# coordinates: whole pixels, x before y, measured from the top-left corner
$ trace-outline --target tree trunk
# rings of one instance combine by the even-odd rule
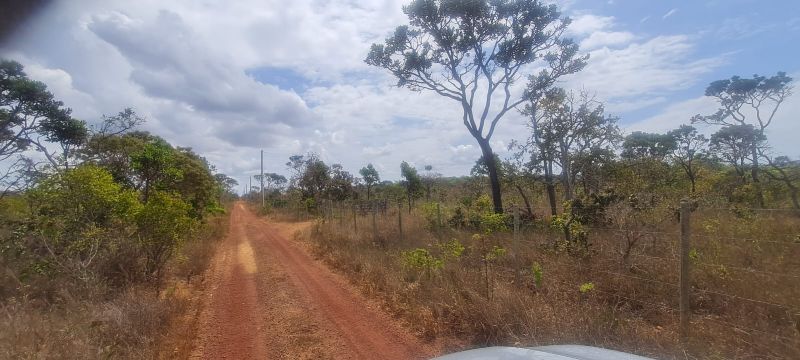
[[[488,170],[491,190],[494,208],[494,212],[498,214],[503,213],[502,195],[497,166],[493,152],[489,142],[483,139],[479,139],[478,141],[481,148],[484,160]]]
[[[370,194],[371,186],[369,185],[367,185],[367,201],[371,200],[370,199]]]
[[[562,145],[562,155],[561,159],[562,175],[562,181],[564,188],[564,192],[565,200],[572,200],[574,197],[572,182],[571,171],[572,171],[570,162],[567,153],[568,149]]]
[[[757,205],[760,208],[764,208],[765,204],[762,188],[759,176],[759,166],[757,149],[754,145],[752,152],[752,161],[751,176],[756,189],[756,193]]]
[[[552,165],[552,161],[545,160],[544,168],[545,174],[545,184],[547,192],[549,203],[551,210],[551,215],[555,216],[557,215],[556,194],[554,183]]]
[[[516,185],[515,186],[523,200],[525,204],[526,208],[526,210],[530,218],[533,218],[533,214],[531,206],[528,198],[521,187],[522,186]]]

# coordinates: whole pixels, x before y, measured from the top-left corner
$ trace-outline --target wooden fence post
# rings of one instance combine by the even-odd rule
[[[354,230],[354,234],[357,234],[358,229],[357,224],[357,216],[356,203],[354,203],[352,207],[353,213],[353,220]]]
[[[680,252],[681,256],[680,261],[680,299],[679,303],[680,309],[680,335],[682,344],[687,344],[689,333],[690,311],[691,286],[690,281],[690,250],[691,246],[690,241],[691,232],[690,225],[690,217],[691,209],[689,201],[684,199],[680,204],[680,245],[681,247]]]
[[[440,203],[437,202],[437,228],[440,229],[441,229],[442,226],[441,215]]]
[[[398,201],[398,223],[399,235],[399,239],[402,243],[403,240],[403,236],[402,219],[402,201]]]
[[[375,205],[373,203],[372,210],[372,219],[373,235],[373,239],[377,244],[378,238],[378,234],[376,218],[377,209]]]
[[[514,271],[514,275],[515,283],[518,287],[520,284],[520,269],[519,252],[520,248],[519,243],[519,210],[516,205],[512,205],[513,207],[514,224],[513,225],[513,249]]]

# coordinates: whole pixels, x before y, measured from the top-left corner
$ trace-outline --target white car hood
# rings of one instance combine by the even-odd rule
[[[531,348],[501,347],[491,347],[475,349],[446,355],[433,359],[435,360],[545,360],[651,360],[653,359],[627,353],[595,347],[578,345],[553,345]]]

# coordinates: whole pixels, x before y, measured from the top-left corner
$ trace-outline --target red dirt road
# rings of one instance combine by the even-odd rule
[[[199,334],[193,358],[214,359],[418,359],[431,357],[435,351],[404,329],[355,290],[340,276],[315,259],[288,234],[285,226],[279,227],[255,216],[242,203],[237,203],[232,210],[229,234],[219,247],[211,266],[207,299],[201,316]]]

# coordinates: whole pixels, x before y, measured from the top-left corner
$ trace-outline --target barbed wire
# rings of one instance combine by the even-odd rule
[[[788,208],[749,208],[751,207],[745,208],[730,208],[708,207],[699,207],[698,211],[710,210],[715,211],[726,211],[737,212],[744,211],[767,212],[789,212],[800,213],[800,209]]]
[[[796,275],[797,274],[779,273],[773,272],[755,269],[749,268],[740,267],[732,265],[721,264],[717,264],[701,262],[695,262],[692,264],[706,267],[731,269],[739,271],[768,276],[784,277],[791,278],[800,279],[800,274]]]
[[[712,294],[716,295],[748,302],[771,306],[776,308],[780,308],[790,312],[794,312],[798,310],[798,309],[792,307],[784,304],[775,303],[767,301],[760,300],[748,298],[736,295],[709,290],[703,289],[692,289],[696,292]]]
[[[701,234],[693,234],[690,236],[694,239],[697,238],[713,240],[728,240],[749,242],[755,244],[768,243],[772,243],[785,245],[789,245],[800,246],[800,242],[796,241],[786,241],[772,240],[751,238],[737,237],[722,236]]]
[[[722,326],[727,326],[739,329],[744,331],[757,332],[763,333],[789,342],[794,342],[798,339],[793,339],[782,335],[773,333],[771,332],[753,328],[745,326],[722,320],[710,318],[705,316],[702,320],[716,323]]]
[[[595,291],[631,301],[663,310],[665,310],[670,313],[676,313],[680,310],[666,303],[658,303],[650,302],[629,297],[622,295],[620,295],[621,289],[611,288],[612,291],[597,289],[599,288],[595,287],[590,291]],[[568,288],[578,288],[583,284],[570,284],[566,282],[562,281],[558,281],[558,283]]]
[[[738,300],[781,308],[787,311],[797,311],[797,309],[785,304],[781,304],[767,301],[749,298],[737,295],[704,289],[694,289],[695,292],[712,294]],[[679,285],[674,283],[627,274],[623,274],[618,272],[614,272],[597,269],[591,269],[591,271],[632,279],[644,282],[652,283],[669,286],[675,288],[679,288]],[[577,266],[572,264],[563,264],[565,265],[579,271],[583,271],[586,269],[581,269]],[[614,261],[613,259],[605,258],[605,259]]]

